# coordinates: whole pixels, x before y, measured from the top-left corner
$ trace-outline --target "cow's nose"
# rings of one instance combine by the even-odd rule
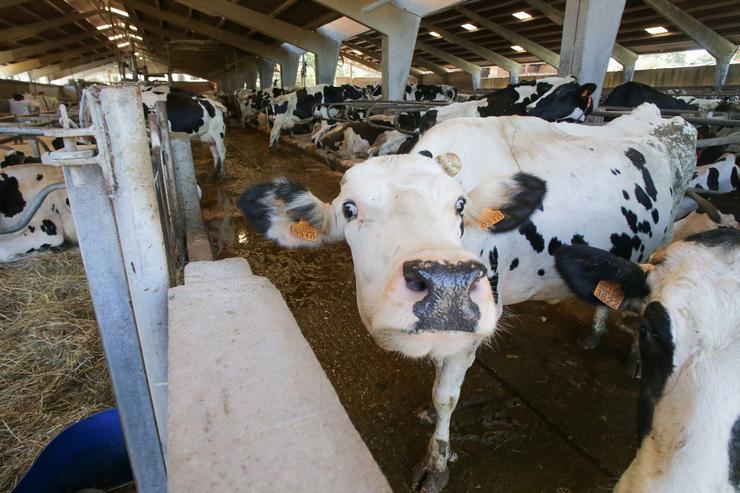
[[[480,317],[479,307],[471,300],[471,290],[477,289],[477,285],[481,280],[485,281],[485,267],[478,261],[462,261],[454,264],[429,260],[413,260],[404,262],[403,271],[406,288],[417,293],[427,292],[425,297],[414,304],[413,311],[419,320],[415,327],[417,331],[426,330],[452,330],[474,332]]]

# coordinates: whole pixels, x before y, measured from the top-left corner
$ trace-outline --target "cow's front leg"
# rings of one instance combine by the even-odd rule
[[[578,342],[581,347],[587,350],[595,349],[599,344],[602,337],[607,329],[607,323],[610,311],[608,307],[600,305],[596,307],[592,322],[592,328],[590,333],[580,338]]]
[[[455,354],[444,358],[434,358],[436,372],[433,393],[433,401],[437,416],[436,427],[429,443],[425,460],[417,467],[414,473],[414,490],[426,493],[436,493],[441,491],[446,485],[449,479],[449,472],[447,464],[452,456],[449,437],[451,416],[457,404],[465,374],[475,359],[477,344]]]

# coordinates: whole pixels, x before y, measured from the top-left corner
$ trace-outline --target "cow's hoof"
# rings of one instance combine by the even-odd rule
[[[414,481],[412,487],[414,492],[425,493],[439,493],[447,486],[449,479],[449,468],[445,467],[443,470],[439,471],[432,470],[427,467],[426,463],[422,463],[414,470]]]
[[[600,340],[600,336],[592,332],[578,339],[578,345],[586,350],[592,350],[599,346]]]

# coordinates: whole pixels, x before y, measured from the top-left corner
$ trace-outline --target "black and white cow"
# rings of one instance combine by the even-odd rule
[[[270,104],[273,98],[288,93],[284,89],[277,87],[271,87],[261,90],[241,89],[236,91],[236,96],[239,104],[241,116],[241,124],[243,126],[256,118],[260,113],[264,113],[265,107]]]
[[[15,165],[24,164],[39,163],[42,161],[38,158],[31,156],[27,156],[21,151],[15,150],[11,150],[5,154],[0,162],[0,169]]]
[[[325,84],[320,84],[273,98],[269,105],[273,118],[269,142],[270,148],[275,148],[282,129],[292,129],[296,124],[309,122],[315,118],[322,118],[327,119],[337,116],[338,110],[327,111],[326,107],[321,107],[314,111],[314,107],[318,105],[365,99],[366,94],[363,88],[348,84],[341,86],[333,86]]]
[[[225,170],[226,148],[225,144],[226,122],[227,109],[220,102],[210,98],[199,96],[191,92],[164,84],[142,84],[141,90],[145,113],[152,110],[157,101],[165,101],[170,129],[173,132],[183,132],[189,134],[191,139],[197,139],[201,142],[209,145],[214,159],[214,176],[224,176]]]
[[[721,228],[691,236],[654,253],[645,264],[639,265],[601,250],[584,246],[570,246],[560,249],[555,256],[558,270],[576,295],[593,303],[601,303],[593,294],[601,282],[611,283],[625,300],[618,305],[640,312],[639,347],[643,366],[637,409],[637,424],[639,448],[635,457],[615,488],[615,493],[734,493],[740,491],[740,347],[740,311],[736,308],[740,291],[740,230]]]
[[[437,101],[452,102],[457,100],[458,90],[453,86],[444,84],[440,85],[411,84],[407,84],[404,93],[404,100],[409,101]]]
[[[77,244],[77,237],[66,192],[62,170],[58,167],[39,164],[18,164],[0,171],[0,231],[7,231],[18,226],[27,214],[32,214],[30,222],[17,232],[0,235],[0,262],[12,261],[22,255],[46,248],[61,245],[66,241]],[[28,211],[38,205],[35,213]]]
[[[639,82],[630,81],[615,87],[610,93],[603,103],[604,106],[624,107],[636,107],[646,102],[654,104],[660,109],[681,110],[692,110],[693,108],[686,102],[667,94],[665,94],[650,86]]]
[[[694,170],[696,131],[680,117],[664,121],[654,105],[646,105],[601,127],[549,122],[532,117],[460,118],[443,122],[423,134],[411,154],[371,158],[350,168],[342,178],[340,194],[330,204],[318,199],[301,185],[280,179],[249,188],[239,200],[239,206],[256,230],[285,247],[315,247],[344,239],[352,251],[360,316],[368,331],[382,347],[412,357],[431,357],[437,368],[433,397],[438,422],[417,479],[427,492],[438,492],[447,482],[450,453],[449,426],[465,375],[480,344],[492,336],[503,306],[530,300],[560,301],[572,295],[555,269],[554,255],[563,244],[590,244],[627,259],[643,261],[670,236],[674,213]]]
[[[718,162],[703,166],[698,166],[694,172],[688,187],[695,189],[704,190],[717,193],[728,193],[740,189],[740,169],[737,163],[737,159],[735,155],[727,153]],[[684,217],[691,212],[697,209],[697,205],[695,201],[687,196],[682,199],[675,216],[680,219]]]
[[[548,77],[533,81],[527,81],[488,93],[480,98],[448,105],[427,111],[422,118],[420,130],[422,133],[438,123],[454,118],[523,115],[527,114],[539,117],[549,121],[566,121],[583,122],[592,109],[591,95],[596,89],[595,83],[579,84],[573,76],[567,77]]]

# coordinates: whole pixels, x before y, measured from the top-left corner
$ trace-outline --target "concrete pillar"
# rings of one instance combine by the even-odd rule
[[[733,57],[732,55],[724,57],[718,58],[716,60],[715,74],[714,87],[716,90],[720,90],[724,84],[726,80],[729,71],[730,63]]]
[[[281,66],[281,85],[283,88],[290,87],[295,87],[296,84],[299,66],[299,55],[286,56]]]
[[[260,89],[266,89],[272,87],[273,83],[274,72],[275,66],[274,62],[261,58],[259,58],[257,66],[258,66],[260,83],[259,82]]]
[[[560,75],[575,75],[581,83],[591,82],[597,84],[597,89],[593,96],[594,106],[598,103],[610,57],[612,53],[625,4],[625,0],[567,0],[562,40],[560,53],[561,57],[559,71]]]
[[[634,78],[635,68],[636,64],[634,62],[628,65],[623,65],[623,75],[622,82],[628,82],[633,80]]]
[[[333,42],[330,47],[315,51],[315,62],[316,84],[333,84],[335,77],[340,45],[338,42]]]
[[[419,20],[417,16],[415,30],[406,32],[400,32],[390,35],[384,35],[382,38],[382,57],[381,61],[382,81],[382,98],[385,100],[402,100],[410,70],[415,46],[416,37],[418,32]]]
[[[480,88],[481,76],[481,72],[476,72],[478,73],[470,74],[471,78],[471,83],[473,91],[474,90],[476,90]]]

